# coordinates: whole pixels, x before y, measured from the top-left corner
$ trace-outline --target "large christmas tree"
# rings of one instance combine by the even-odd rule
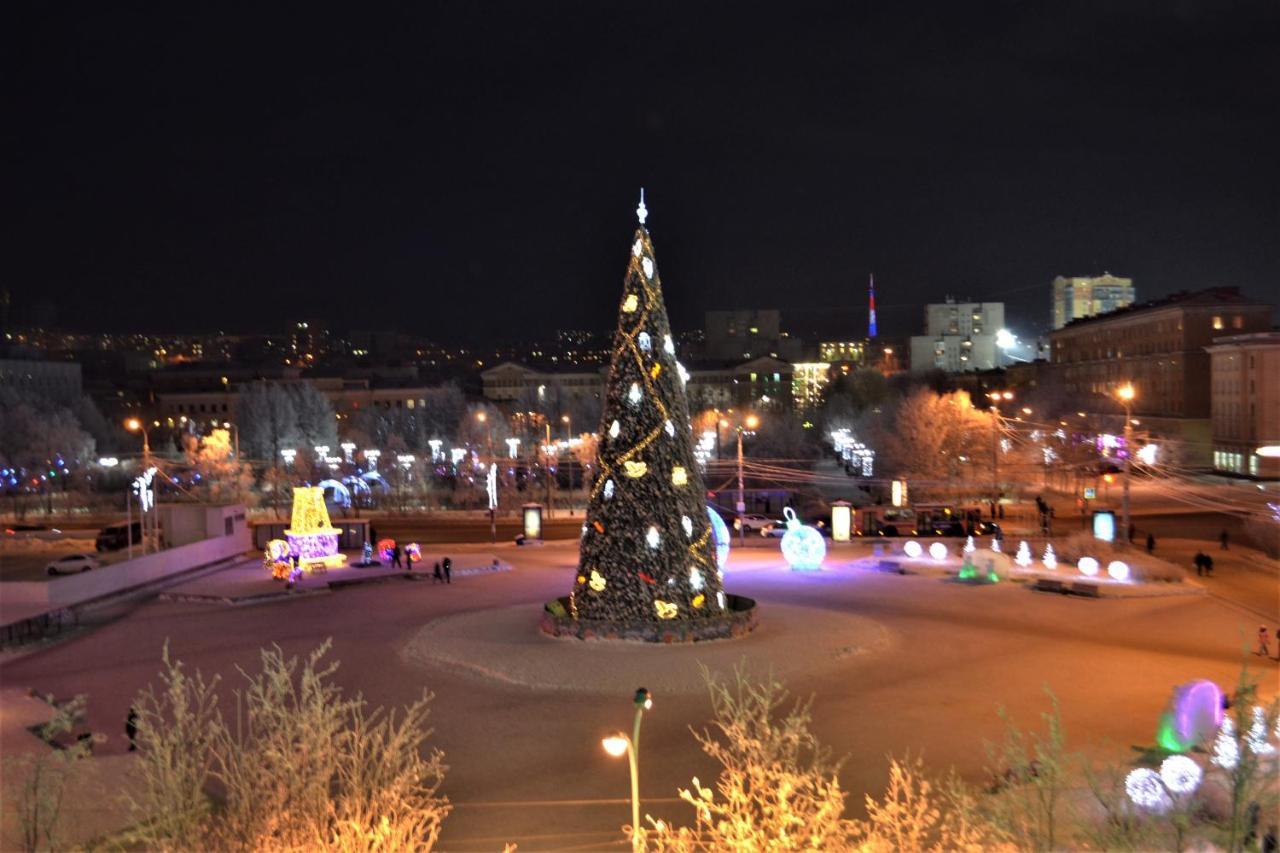
[[[687,374],[677,361],[650,236],[644,224],[647,213],[642,196],[639,217],[626,274],[599,433],[599,470],[592,486],[576,582],[569,601],[573,618],[642,621],[716,619],[726,614],[726,602],[716,561],[703,483],[694,455],[685,385]]]

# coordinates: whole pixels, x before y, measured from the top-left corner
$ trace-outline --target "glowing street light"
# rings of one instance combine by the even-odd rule
[[[1116,395],[1123,405],[1125,414],[1124,425],[1124,440],[1125,444],[1124,475],[1122,497],[1122,529],[1127,542],[1131,539],[1130,486],[1131,463],[1133,452],[1132,421],[1131,413],[1132,403],[1136,396],[1136,391],[1132,383],[1125,383],[1116,390]]]
[[[625,754],[629,763],[631,790],[631,806],[632,812],[631,835],[633,850],[641,850],[639,829],[640,804],[638,786],[638,751],[643,713],[653,707],[652,696],[646,688],[641,687],[636,690],[634,697],[635,714],[632,734],[629,738],[624,732],[617,732],[602,739],[601,744],[608,755],[617,758]]]

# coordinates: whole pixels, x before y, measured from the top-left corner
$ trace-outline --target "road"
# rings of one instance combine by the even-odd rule
[[[767,666],[751,652],[780,627],[769,622],[770,606],[779,604],[868,618],[883,626],[891,640],[885,650],[819,661],[790,675],[789,686],[797,696],[816,695],[814,731],[836,754],[849,756],[841,777],[853,812],[860,812],[862,792],[883,789],[887,753],[922,752],[934,768],[953,767],[973,780],[984,779],[983,741],[999,737],[998,705],[1029,726],[1045,708],[1044,685],[1059,696],[1070,743],[1093,754],[1128,761],[1129,745],[1151,743],[1158,716],[1173,686],[1199,676],[1234,684],[1242,661],[1241,642],[1257,630],[1256,616],[1208,595],[1097,601],[1034,593],[1015,583],[972,587],[919,576],[888,575],[849,567],[847,550],[833,549],[826,572],[790,573],[772,549],[751,548],[731,556],[727,587],[760,600],[761,634],[740,643],[744,660]],[[446,824],[442,845],[451,850],[492,850],[508,839],[531,851],[616,842],[626,817],[627,770],[599,749],[600,735],[630,723],[631,695],[518,687],[449,669],[421,668],[400,654],[428,621],[448,615],[519,605],[536,614],[546,600],[565,593],[576,570],[576,548],[566,543],[519,549],[505,543],[492,550],[515,565],[515,571],[456,579],[451,586],[394,582],[256,606],[233,607],[152,602],[93,632],[0,665],[2,684],[67,697],[81,692],[90,696],[89,723],[109,736],[99,755],[123,755],[122,720],[135,692],[155,676],[163,643],[191,668],[225,679],[224,712],[231,716],[230,687],[241,683],[235,667],[252,668],[259,648],[277,642],[288,654],[300,654],[332,636],[338,683],[377,704],[404,704],[427,688],[436,693],[431,721],[450,768],[444,790],[458,806]],[[645,723],[642,787],[647,812],[688,820],[688,811],[672,800],[677,786],[714,775],[688,734],[710,711],[705,695],[659,695]],[[1268,690],[1275,690],[1277,664],[1249,658]],[[563,643],[529,633],[528,643]],[[659,647],[637,653],[662,655]]]

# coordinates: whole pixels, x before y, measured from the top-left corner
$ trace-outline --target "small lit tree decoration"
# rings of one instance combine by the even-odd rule
[[[295,487],[290,528],[284,531],[292,552],[298,554],[300,566],[307,568],[340,566],[346,558],[338,551],[338,540],[341,531],[331,525],[324,499],[323,489],[319,487]]]
[[[1164,813],[1173,806],[1173,802],[1158,773],[1148,768],[1137,768],[1128,774],[1125,781],[1126,793],[1132,802],[1141,808],[1157,813]]]
[[[1025,540],[1021,541],[1015,557],[1015,562],[1020,566],[1025,568],[1030,566],[1033,561],[1028,543]]]
[[[1215,765],[1229,771],[1234,770],[1238,763],[1240,754],[1239,743],[1236,737],[1234,722],[1230,716],[1225,716],[1215,739],[1211,761]]]
[[[1274,746],[1268,742],[1268,736],[1266,712],[1263,707],[1255,705],[1252,710],[1253,720],[1251,728],[1246,737],[1246,743],[1252,752],[1261,756],[1273,754],[1277,751]]]
[[[1001,553],[1001,548],[1000,541],[997,537],[993,537],[992,540],[991,550],[995,553]]]
[[[793,570],[803,570],[807,571],[820,569],[826,552],[825,541],[821,533],[811,526],[802,524],[791,507],[785,507],[784,514],[787,526],[787,531],[782,538],[781,549],[784,557]]]
[[[1051,570],[1056,569],[1057,563],[1057,558],[1051,543],[1046,543],[1045,551],[1041,560],[1046,568]]]
[[[971,554],[976,551],[976,547],[973,535],[968,535],[963,548],[964,553]]]

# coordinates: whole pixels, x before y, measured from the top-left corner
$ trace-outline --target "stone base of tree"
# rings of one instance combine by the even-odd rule
[[[721,617],[692,620],[628,620],[576,619],[569,615],[569,598],[564,596],[546,604],[540,623],[541,630],[550,636],[588,640],[663,643],[667,644],[744,638],[756,627],[756,600],[744,596],[726,595],[727,608]]]

